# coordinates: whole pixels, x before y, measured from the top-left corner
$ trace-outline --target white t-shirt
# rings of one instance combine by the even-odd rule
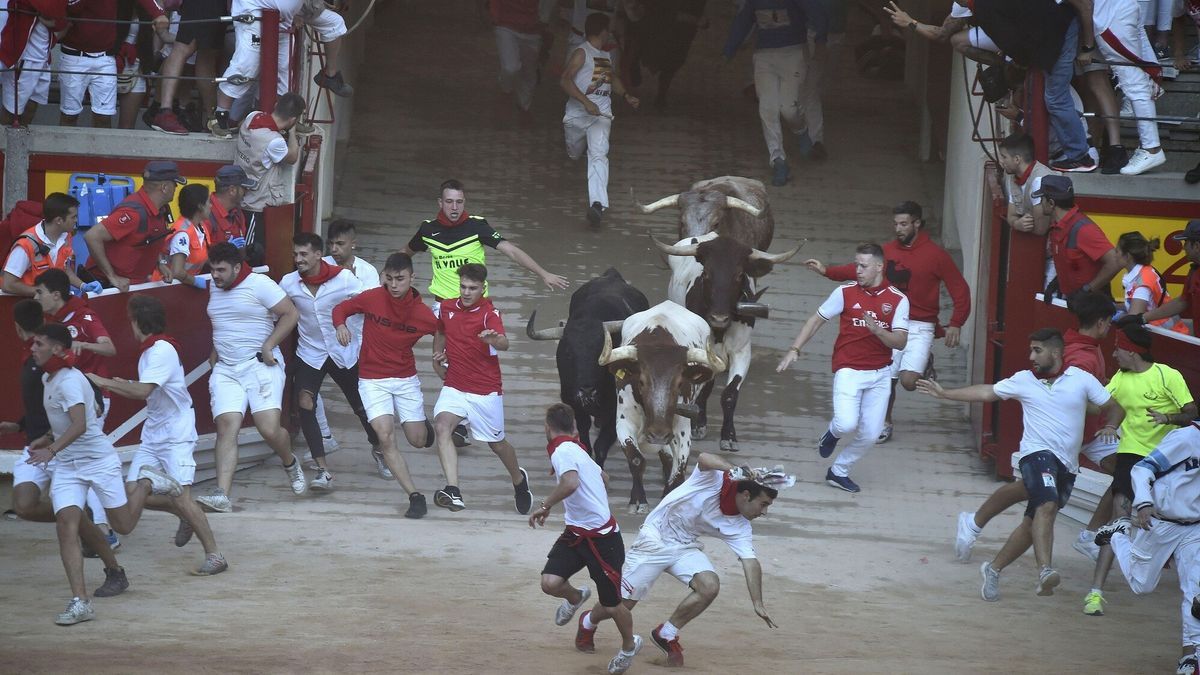
[[[288,153],[288,149],[287,142],[281,137],[277,137],[270,140],[266,147],[262,161],[263,167],[268,169],[275,165],[280,164],[286,157]]]
[[[716,537],[726,543],[740,559],[757,558],[753,547],[751,522],[741,515],[727,516],[720,511],[719,501],[724,471],[703,471],[697,466],[687,480],[665,497],[647,517],[639,534],[661,542],[667,546],[689,546],[694,544],[701,535]]]
[[[584,54],[583,63],[575,75],[574,82],[578,89],[597,106],[601,115],[611,117],[612,106],[611,102],[612,82],[615,76],[612,53],[596,48],[585,40],[577,49],[582,50]],[[564,120],[589,115],[582,103],[573,98],[568,98],[565,109]]]
[[[352,266],[352,272],[359,280],[363,286],[363,290],[367,290],[381,286],[380,278],[380,274],[373,264],[361,258],[356,256]],[[322,259],[329,264],[337,265],[338,264],[332,256],[326,256]]]
[[[361,343],[361,320],[358,330],[349,325],[353,338],[348,346],[343,346],[337,341],[335,329],[332,322],[332,311],[338,304],[359,294],[362,290],[362,284],[350,270],[342,269],[336,276],[317,287],[315,296],[304,283],[298,271],[292,272],[282,278],[280,286],[299,310],[297,356],[313,369],[321,369],[327,358],[331,358],[339,368],[350,368],[357,362]]]
[[[184,370],[178,352],[169,342],[159,340],[140,355],[138,363],[138,382],[157,385],[147,399],[146,408],[147,415],[141,434],[142,444],[154,444],[194,442],[197,438],[193,402],[187,389]]]
[[[1079,368],[1070,366],[1052,382],[1038,378],[1029,370],[1024,370],[994,384],[992,389],[1002,399],[1016,399],[1022,403],[1024,429],[1017,456],[1018,460],[1032,453],[1050,450],[1068,470],[1075,473],[1079,471],[1078,457],[1083,440],[1083,431],[1088,401],[1102,407],[1112,396],[1094,376]]]
[[[11,274],[19,279],[28,272],[32,263],[23,247],[14,246],[9,254],[3,270],[5,272]],[[50,248],[49,259],[56,260],[61,247],[67,243],[69,236],[67,232],[62,232],[56,241],[51,242],[44,230],[44,221],[35,227],[34,236]]]
[[[604,526],[612,518],[601,469],[579,444],[569,441],[558,444],[550,459],[556,476],[559,481],[567,472],[575,471],[579,479],[579,488],[563,500],[565,514],[564,518],[565,524],[591,530],[595,530]]]
[[[53,433],[56,438],[63,436],[71,424],[69,411],[74,405],[83,404],[85,413],[86,425],[84,433],[55,456],[55,461],[68,461],[100,459],[116,451],[104,433],[97,418],[95,391],[83,373],[75,368],[63,368],[52,376],[43,374],[44,393],[43,398],[45,410]]]
[[[209,285],[210,295],[207,310],[212,325],[213,343],[220,361],[228,365],[236,365],[255,358],[263,344],[274,330],[276,320],[270,309],[288,297],[285,292],[270,277],[253,272],[233,290],[221,290],[214,284]],[[276,361],[282,361],[282,354],[277,346],[274,352]]]

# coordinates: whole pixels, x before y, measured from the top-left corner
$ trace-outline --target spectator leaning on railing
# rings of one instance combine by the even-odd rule
[[[51,193],[43,205],[43,221],[21,234],[13,244],[3,270],[3,292],[30,297],[34,295],[34,279],[44,271],[54,268],[65,270],[71,284],[90,292],[98,292],[102,289],[98,283],[83,284],[74,271],[75,258],[71,238],[76,226],[79,202],[74,198],[61,193]]]
[[[235,161],[254,185],[243,198],[242,207],[247,220],[246,256],[251,265],[260,265],[264,251],[264,232],[263,211],[266,207],[290,203],[286,166],[295,164],[300,158],[300,145],[294,128],[305,110],[304,98],[295,93],[288,93],[278,98],[271,114],[257,110],[249,114],[240,126],[236,144]]]
[[[1048,241],[1050,254],[1053,259],[1057,274],[1056,282],[1049,283],[1047,294],[1055,290],[1065,299],[1080,290],[1110,294],[1108,284],[1122,268],[1121,260],[1113,246],[1101,229],[1075,205],[1075,197],[1071,180],[1065,176],[1047,176],[1042,179],[1040,188],[1032,193],[1032,197],[1041,199],[1043,213],[1052,217]]]

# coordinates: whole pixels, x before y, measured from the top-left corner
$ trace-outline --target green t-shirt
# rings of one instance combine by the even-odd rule
[[[408,248],[413,251],[428,251],[432,258],[432,279],[428,292],[437,298],[450,299],[460,297],[458,268],[467,263],[486,264],[485,246],[495,248],[505,239],[490,226],[486,219],[476,216],[468,216],[462,223],[449,227],[436,218],[424,221],[408,244]]]
[[[1152,410],[1165,414],[1176,414],[1193,399],[1182,375],[1176,370],[1166,365],[1155,363],[1145,372],[1118,371],[1111,379],[1106,388],[1125,410],[1126,415],[1120,429],[1121,437],[1117,452],[1147,456],[1153,451],[1164,436],[1177,427],[1157,424],[1147,416],[1147,411]]]

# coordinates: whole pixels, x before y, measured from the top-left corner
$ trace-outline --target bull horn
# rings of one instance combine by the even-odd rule
[[[693,347],[687,349],[686,360],[687,363],[694,363],[706,366],[715,370],[714,365],[709,358],[713,356],[710,350]]]
[[[634,199],[635,204],[642,214],[649,214],[664,208],[676,206],[680,195],[677,192],[676,194],[664,197],[647,205],[643,205],[637,202],[635,196]],[[633,194],[632,187],[631,189],[631,197]]]
[[[612,363],[627,360],[634,360],[637,356],[637,347],[632,345],[621,346],[613,349],[611,336],[609,332],[605,330],[604,335],[604,346],[601,354],[598,360],[598,365],[606,366]]]
[[[760,216],[762,212],[761,208],[756,207],[745,201],[736,197],[730,196],[726,196],[726,205],[728,208],[732,208],[744,211],[754,217]]]
[[[694,421],[700,417],[700,410],[698,405],[694,403],[677,403],[675,410],[676,414],[687,419]]]
[[[756,249],[751,250],[750,259],[752,260],[768,262],[774,265],[783,263],[796,255],[807,243],[807,239],[803,239],[798,245],[791,249],[782,253],[772,254]]]
[[[688,245],[673,245],[664,243],[651,235],[653,241],[659,250],[668,255],[688,257],[694,257],[698,249],[698,245],[694,244]]]
[[[526,330],[527,336],[532,340],[556,340],[562,337],[564,329],[561,325],[559,327],[536,330],[534,328],[537,310],[534,310],[527,323]]]
[[[617,320],[613,321],[607,321],[603,322],[603,328],[606,333],[620,332],[623,328],[624,320]]]

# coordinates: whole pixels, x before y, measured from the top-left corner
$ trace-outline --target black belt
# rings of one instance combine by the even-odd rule
[[[1200,524],[1200,520],[1192,521],[1182,521],[1164,517],[1162,516],[1156,516],[1157,519],[1167,522],[1184,526],[1191,526]]]
[[[110,55],[105,52],[93,53],[95,52],[87,52],[60,45],[60,49],[61,53],[67,55],[91,58],[102,58]]]

